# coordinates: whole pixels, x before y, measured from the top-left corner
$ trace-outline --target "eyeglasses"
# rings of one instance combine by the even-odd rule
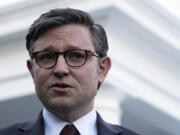
[[[44,51],[40,51],[32,53],[32,58],[35,58],[36,63],[41,67],[44,68],[49,69],[55,66],[57,62],[59,55],[62,54],[68,66],[73,67],[78,67],[82,66],[86,63],[88,56],[94,56],[98,57],[100,56],[96,53],[89,50],[75,49],[71,50],[70,50],[63,52],[55,52],[46,50]]]

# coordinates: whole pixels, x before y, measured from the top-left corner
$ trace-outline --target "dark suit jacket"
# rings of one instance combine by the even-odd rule
[[[6,127],[2,129],[0,129],[0,135],[44,135],[44,124],[42,114],[41,112],[37,120],[29,122],[18,124],[13,125],[8,127]],[[97,114],[97,127],[98,135],[137,135],[137,134],[123,127],[117,125],[113,125],[108,123],[104,121],[98,113]]]

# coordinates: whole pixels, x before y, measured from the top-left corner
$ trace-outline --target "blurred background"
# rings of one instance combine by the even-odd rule
[[[64,7],[76,8],[87,11],[94,17],[96,22],[102,24],[106,30],[108,37],[110,50],[109,55],[112,59],[112,67],[105,82],[99,91],[96,100],[96,109],[103,115],[105,120],[127,127],[143,135],[180,135],[180,82],[180,5],[180,1],[176,0],[36,0],[32,1],[28,0],[8,0],[0,2],[0,127],[19,122],[35,119],[42,108],[41,104],[36,97],[33,82],[29,73],[26,67],[26,60],[29,59],[28,53],[25,48],[25,36],[30,25],[37,18],[43,13],[53,8],[66,8]]]

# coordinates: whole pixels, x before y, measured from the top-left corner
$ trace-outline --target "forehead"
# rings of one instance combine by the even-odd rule
[[[43,50],[50,47],[51,48],[61,51],[62,51],[73,48],[86,49],[94,50],[94,46],[93,44],[91,35],[89,30],[86,26],[75,24],[67,24],[69,25],[59,26],[61,27],[56,27],[48,31],[41,36],[35,41],[34,46],[34,50],[39,51]]]

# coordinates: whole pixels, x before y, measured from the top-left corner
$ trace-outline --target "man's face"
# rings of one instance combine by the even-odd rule
[[[97,57],[93,56],[89,56],[84,66],[78,67],[71,67],[67,65],[63,56],[64,55],[59,55],[57,62],[55,66],[49,69],[45,69],[38,66],[34,59],[27,62],[28,68],[33,78],[37,95],[46,108],[51,111],[55,111],[60,110],[64,111],[80,110],[84,113],[89,111],[93,108],[94,100],[97,91],[97,87],[99,82],[103,82],[108,71],[110,67],[110,59],[107,57],[102,59],[99,65]],[[52,51],[59,52],[63,52],[72,49],[81,49],[90,50],[95,52],[95,50],[91,37],[90,33],[87,27],[80,25],[74,24],[70,24],[59,27],[54,28],[50,30],[41,36],[34,44],[34,52],[47,50]]]

